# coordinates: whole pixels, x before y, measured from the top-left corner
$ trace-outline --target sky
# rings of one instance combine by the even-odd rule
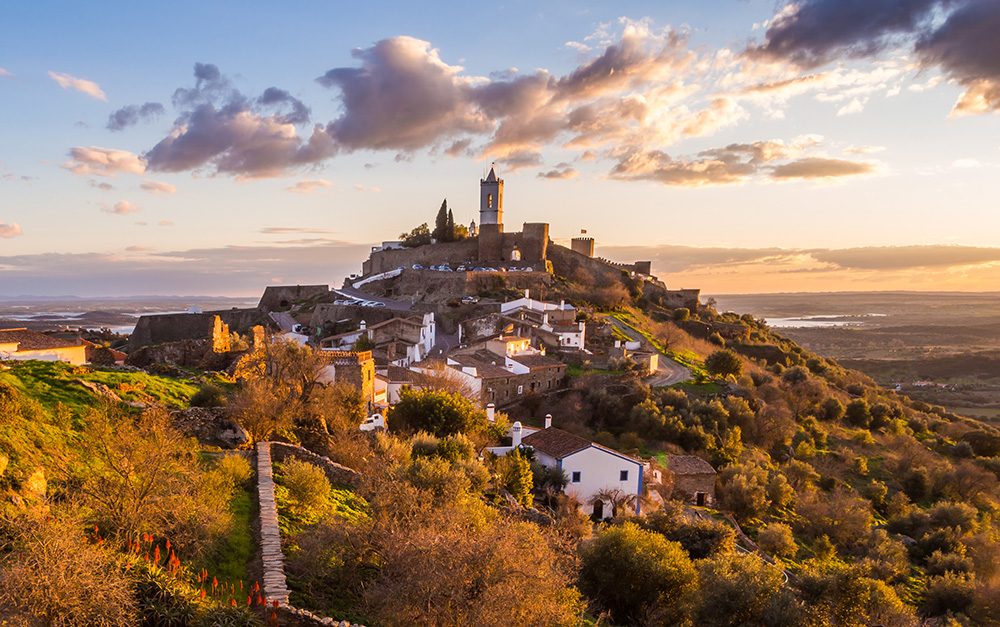
[[[504,219],[508,232],[525,222],[547,222],[557,244],[587,231],[601,256],[619,261],[652,260],[654,273],[671,288],[699,288],[706,293],[868,290],[997,290],[1000,283],[1000,3],[995,0],[677,0],[669,2],[285,2],[87,2],[53,1],[7,5],[0,47],[0,296],[255,295],[271,284],[339,283],[358,270],[372,246],[433,219],[444,198],[462,224],[478,217],[479,180],[495,161],[505,181]]]

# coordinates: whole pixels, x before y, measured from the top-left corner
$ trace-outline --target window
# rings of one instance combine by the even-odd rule
[[[487,198],[487,208],[492,208],[493,204],[493,195],[488,193]]]
[[[629,471],[627,470],[621,470],[620,473],[620,481],[627,481],[628,479]]]
[[[519,395],[523,393],[523,385],[519,385],[517,391],[517,392]]]
[[[574,471],[572,474],[572,482],[575,483],[579,483],[581,480],[581,472],[579,471]]]

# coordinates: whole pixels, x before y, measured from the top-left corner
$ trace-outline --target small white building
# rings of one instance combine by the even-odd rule
[[[568,482],[565,492],[579,501],[585,513],[604,518],[612,516],[611,504],[595,498],[602,490],[618,490],[624,495],[635,497],[635,514],[641,514],[641,497],[643,490],[643,477],[644,463],[595,443],[585,438],[551,427],[551,417],[546,417],[546,425],[544,429],[535,430],[516,422],[511,426],[512,447],[489,449],[498,454],[503,454],[519,446],[532,447],[535,458],[542,466],[558,468],[566,475]]]

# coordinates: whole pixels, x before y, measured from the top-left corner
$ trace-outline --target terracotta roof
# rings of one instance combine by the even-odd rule
[[[73,347],[78,345],[77,344],[56,338],[39,332],[28,330],[24,328],[17,328],[13,329],[0,329],[0,343],[18,343],[18,352],[30,350],[42,350]]]
[[[521,440],[524,445],[531,446],[537,450],[555,459],[560,459],[589,447],[593,444],[590,440],[553,427],[531,433]]]
[[[668,455],[667,460],[669,470],[675,474],[687,475],[700,474],[716,474],[715,469],[706,461],[696,456],[684,455]]]
[[[541,355],[515,355],[510,358],[532,370],[544,368],[551,368],[563,365],[560,361]]]

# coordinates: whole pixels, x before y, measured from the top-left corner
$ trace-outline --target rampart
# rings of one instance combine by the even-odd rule
[[[370,283],[364,286],[366,292],[388,298],[404,299],[412,298],[414,302],[440,302],[507,288],[521,290],[550,284],[551,276],[539,264],[529,266],[527,261],[517,264],[523,267],[532,267],[532,271],[485,272],[481,271],[445,272],[430,270],[405,270],[398,276]]]
[[[362,269],[365,276],[393,270],[401,266],[409,268],[416,264],[426,266],[448,263],[456,264],[467,263],[475,263],[478,258],[479,250],[477,238],[470,238],[459,242],[441,243],[412,248],[386,249],[372,252],[368,260],[363,263]]]
[[[329,285],[297,285],[293,286],[267,286],[258,304],[257,310],[274,311],[286,309],[299,302],[318,296],[329,294]]]

